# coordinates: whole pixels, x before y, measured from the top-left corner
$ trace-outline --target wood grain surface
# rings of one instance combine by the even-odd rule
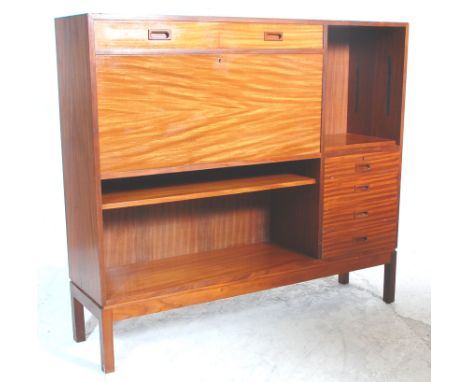
[[[146,21],[124,20],[117,21],[103,20],[94,20],[96,50],[105,49],[150,49],[173,48],[199,48],[210,49],[217,48],[219,43],[219,28],[217,23],[209,22],[160,21]],[[163,40],[148,40],[148,34],[150,30],[159,31],[167,31],[171,39]]]
[[[208,181],[209,182],[192,182],[183,184],[165,185],[154,187],[139,189],[104,193],[102,209],[109,209],[166,203],[187,200],[205,198],[254,192],[276,189],[302,186],[315,184],[315,179],[293,174],[279,174],[277,175],[268,175],[244,178]]]
[[[324,190],[322,229],[322,257],[325,258],[375,253],[385,253],[389,254],[396,248],[398,205],[400,152],[383,152],[381,153],[361,154],[325,159]]]
[[[323,26],[319,25],[276,24],[274,23],[220,23],[219,48],[282,48],[306,48],[310,49],[323,47]]]
[[[324,150],[327,154],[334,153],[350,153],[356,151],[365,151],[376,150],[381,151],[385,149],[394,147],[396,143],[394,140],[376,137],[357,134],[345,133],[343,134],[326,135],[324,141]]]
[[[381,253],[343,259],[319,260],[267,243],[241,246],[203,254],[196,254],[166,259],[144,264],[112,268],[107,271],[110,282],[110,292],[107,303],[112,307],[114,319],[118,320],[192,304],[200,303],[294,283],[382,264],[390,262],[390,254]]]
[[[323,113],[323,132],[326,138],[328,135],[345,134],[347,130],[348,97],[349,65],[349,34],[347,30],[328,27],[328,44],[326,54],[326,65],[324,68],[324,90]]]
[[[141,170],[151,173],[163,172],[165,168],[188,168],[198,165],[232,165],[308,158],[320,152],[322,54],[273,54],[269,55],[243,54],[233,54],[220,57],[210,55],[150,57],[127,56],[123,57],[97,56],[97,86],[99,101],[99,128],[102,178],[111,178],[131,175]]]
[[[66,19],[56,19],[56,34],[61,136],[68,247],[69,275],[72,281],[98,303],[102,303],[105,285],[100,259],[102,223],[100,211],[101,192],[98,165],[97,145],[95,100],[93,92],[94,72],[92,67],[93,55],[89,42],[88,17],[84,15]]]
[[[405,28],[377,28],[350,28],[349,73],[348,131],[352,133],[381,137],[394,140],[398,145],[400,141],[404,71],[405,39]]]
[[[106,266],[112,266],[139,263],[170,257],[203,252],[247,244],[253,244],[269,240],[269,234],[271,206],[271,196],[269,192],[236,195],[149,206],[109,210],[104,211],[104,244],[106,256]]]

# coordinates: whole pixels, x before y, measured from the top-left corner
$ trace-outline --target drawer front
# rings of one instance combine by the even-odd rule
[[[342,208],[347,206],[382,200],[394,199],[398,198],[399,188],[398,173],[387,174],[371,179],[365,178],[363,179],[358,177],[347,179],[341,182],[324,182],[324,211],[335,208]]]
[[[396,221],[371,225],[362,224],[344,231],[337,231],[324,235],[322,242],[322,258],[328,258],[342,256],[353,256],[371,254],[389,253],[395,249],[396,243],[396,230],[397,228]]]
[[[126,49],[179,48],[208,49],[218,47],[218,37],[219,35],[217,23],[209,22],[157,21],[120,21],[96,20],[94,23],[95,45],[97,51],[104,49]]]
[[[399,152],[393,152],[389,153],[378,153],[354,155],[325,159],[324,180],[324,211],[335,208],[345,208],[348,206],[365,203],[378,200],[386,200],[398,198],[399,188],[399,178],[400,156]]]
[[[203,168],[298,159],[316,156],[320,149],[322,54],[227,54],[221,55],[119,56],[96,56],[101,176],[107,178],[143,173],[165,172],[188,167]]]
[[[320,25],[314,25],[255,23],[222,23],[220,33],[220,48],[265,48],[274,49],[289,48],[300,49],[305,48],[314,49],[323,47],[323,27]]]
[[[393,176],[398,175],[400,160],[400,156],[399,152],[390,152],[386,153],[377,153],[349,155],[325,159],[325,182],[328,183],[346,181],[352,179],[369,180],[381,177],[386,174]]]
[[[328,258],[338,256],[348,256],[362,254],[392,252],[396,246],[396,237],[398,208],[400,156],[399,152],[352,155],[325,159],[322,243],[322,258]]]
[[[324,209],[323,216],[323,235],[333,234],[334,232],[363,227],[368,227],[377,226],[381,224],[395,223],[397,219],[398,199],[396,198],[383,198],[375,200],[359,201],[337,208]]]

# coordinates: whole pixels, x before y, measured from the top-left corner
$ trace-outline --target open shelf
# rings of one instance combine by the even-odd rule
[[[116,319],[122,319],[137,315],[169,309],[185,305],[180,296],[187,297],[191,304],[199,303],[304,281],[317,278],[385,263],[389,257],[388,253],[381,253],[323,260],[316,259],[271,243],[258,243],[208,252],[172,257],[154,261],[116,267],[107,269],[107,304],[122,307],[114,311]],[[146,301],[153,301],[146,305]]]
[[[404,94],[403,89],[404,77],[406,28],[400,26],[392,27],[369,27],[336,25],[328,27],[327,42],[327,64],[324,70],[324,106],[322,118],[322,131],[325,141],[324,149],[325,153],[350,150],[369,149],[386,149],[392,146],[396,148],[400,145],[402,130],[402,117]]]
[[[327,152],[333,152],[366,149],[366,150],[373,149],[383,149],[397,145],[395,141],[391,139],[348,133],[344,133],[340,134],[326,135],[324,143],[326,153]]]
[[[148,262],[109,268],[107,272],[108,286],[108,299],[110,303],[118,303],[145,298],[161,296],[218,285],[220,287],[227,284],[250,280],[253,284],[255,280],[282,274],[286,274],[303,270],[318,262],[318,260],[296,252],[268,243],[260,243],[249,245],[239,246],[213,251],[174,257]]]
[[[207,181],[199,182],[187,182],[189,183],[163,185],[126,190],[112,191],[103,193],[102,204],[102,209],[111,209],[149,205],[205,198],[254,192],[277,189],[311,185],[316,183],[316,179],[294,174],[274,174],[276,175],[253,176],[240,178]]]

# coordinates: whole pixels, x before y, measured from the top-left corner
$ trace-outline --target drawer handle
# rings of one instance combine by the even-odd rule
[[[354,217],[355,219],[360,218],[364,218],[369,216],[368,211],[357,211],[359,212],[354,212]]]
[[[264,41],[283,41],[283,33],[281,32],[264,32]]]
[[[148,30],[148,40],[171,40],[171,31],[169,30],[150,30],[152,29]]]
[[[369,241],[368,240],[368,236],[358,236],[353,238],[353,242],[360,243]]]
[[[367,172],[371,170],[371,164],[357,164],[356,167],[356,172]]]
[[[358,185],[354,186],[354,188],[355,192],[368,191],[369,189],[369,185]]]

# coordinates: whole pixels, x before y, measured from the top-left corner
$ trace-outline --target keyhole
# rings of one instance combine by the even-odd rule
[[[222,60],[222,58],[218,57],[218,63],[221,64]]]

